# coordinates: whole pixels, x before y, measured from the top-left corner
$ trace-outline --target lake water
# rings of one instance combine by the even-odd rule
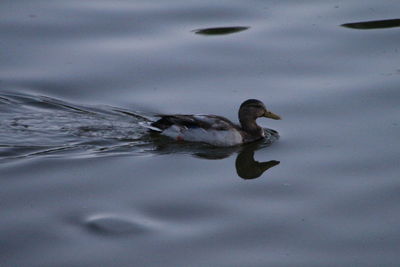
[[[398,266],[400,262],[400,126],[399,1],[367,1],[272,1],[117,1],[95,0],[87,1],[3,0],[0,5],[0,266]],[[280,139],[272,144],[264,142],[234,148],[215,148],[197,144],[184,144],[150,136],[139,124],[157,113],[206,113],[222,115],[236,122],[239,104],[249,98],[261,99],[272,110],[284,118],[280,121],[258,119],[261,125],[279,131]]]

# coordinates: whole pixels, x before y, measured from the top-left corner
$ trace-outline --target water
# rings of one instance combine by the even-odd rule
[[[399,179],[400,124],[398,111],[400,73],[398,44],[399,40],[397,1],[230,1],[168,1],[92,1],[2,1],[0,12],[0,183],[0,265],[6,266],[398,266],[398,248],[400,244]],[[281,138],[272,145],[261,143],[239,148],[219,149],[197,144],[181,144],[149,135],[138,124],[157,113],[208,113],[221,115],[235,121],[239,104],[247,98],[257,98],[265,102],[268,108],[283,117],[282,121],[259,119],[260,125],[278,130]]]

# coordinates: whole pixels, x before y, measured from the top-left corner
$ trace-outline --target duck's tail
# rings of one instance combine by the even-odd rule
[[[152,125],[153,122],[151,121],[147,121],[145,122],[139,122],[139,125],[150,130],[150,131],[157,132],[162,132],[163,130]]]

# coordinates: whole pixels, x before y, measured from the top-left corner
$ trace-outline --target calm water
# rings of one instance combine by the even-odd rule
[[[399,2],[395,1],[258,1],[121,1],[21,1],[2,0],[0,8],[0,266],[398,266],[400,262],[400,177],[400,125]],[[270,109],[283,117],[282,121],[260,119],[259,124],[279,131],[280,139],[272,144],[263,142],[243,147],[221,149],[196,144],[180,144],[149,135],[139,124],[157,113],[213,113],[235,120],[239,103],[248,98],[262,99]]]

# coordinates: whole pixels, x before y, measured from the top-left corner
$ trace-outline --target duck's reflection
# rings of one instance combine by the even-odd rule
[[[170,139],[161,138],[157,137],[154,141],[157,145],[155,150],[153,152],[158,154],[183,153],[192,155],[199,158],[212,160],[223,159],[228,157],[235,153],[237,153],[235,164],[237,175],[244,180],[255,179],[262,176],[265,171],[281,163],[279,161],[273,160],[262,162],[256,161],[254,158],[255,151],[265,148],[272,144],[279,136],[277,132],[268,129],[268,133],[272,135],[270,139],[268,139],[237,147],[229,147],[225,148],[213,147],[196,143],[171,143]]]
[[[280,163],[280,161],[272,160],[264,162],[259,162],[254,159],[254,152],[261,146],[258,144],[252,144],[243,148],[243,150],[238,153],[235,164],[238,176],[246,180],[250,179],[254,179],[260,177],[264,172]]]

